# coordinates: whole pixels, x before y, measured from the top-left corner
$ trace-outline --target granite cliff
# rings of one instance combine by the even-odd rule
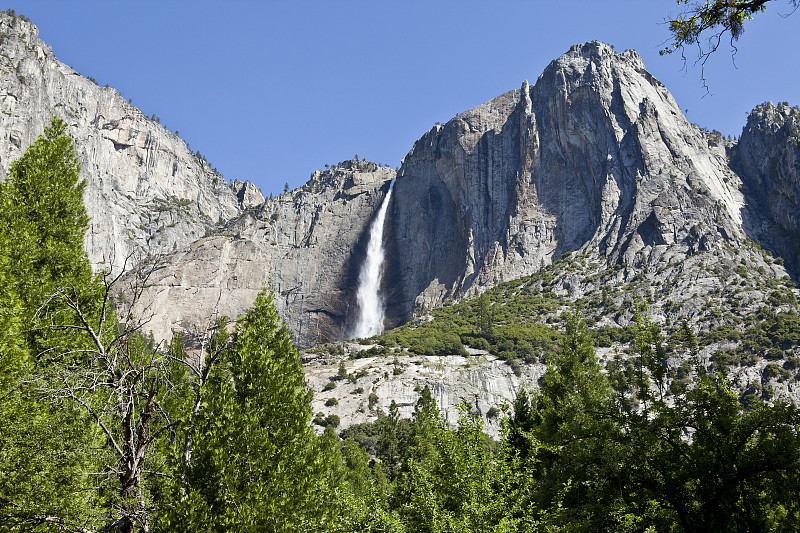
[[[776,106],[771,103],[761,104],[751,112],[738,143],[732,148],[731,166],[742,178],[748,203],[753,209],[744,221],[749,234],[766,249],[783,259],[795,278],[800,274],[800,181],[800,110],[784,102]]]
[[[573,301],[592,294],[600,288],[634,284],[640,297],[659,300],[653,311],[660,321],[685,319],[699,328],[712,326],[697,323],[713,293],[723,300],[736,297],[743,308],[755,310],[765,295],[754,280],[750,291],[730,286],[738,265],[781,280],[788,272],[754,244],[763,239],[776,254],[795,253],[773,233],[794,227],[782,210],[763,210],[765,190],[757,181],[766,179],[791,202],[797,193],[788,185],[797,182],[790,120],[786,119],[780,139],[758,137],[776,149],[775,164],[788,170],[776,178],[758,165],[737,174],[728,163],[732,153],[740,160],[749,152],[688,122],[666,88],[646,71],[640,56],[632,51],[618,53],[605,44],[594,42],[576,46],[550,64],[532,87],[527,83],[430,130],[415,143],[399,170],[385,230],[387,327],[394,326],[446,301],[480,293],[502,281],[527,276],[570,252],[584,256],[589,269],[563,277],[557,293]],[[278,306],[301,346],[347,338],[353,314],[355,274],[364,254],[364,233],[395,173],[353,160],[326,172],[316,172],[305,186],[250,210],[228,223],[222,234],[197,241],[190,248],[165,255],[142,298],[142,312],[152,313],[156,338],[168,338],[172,331],[189,331],[218,313],[236,316],[264,283],[278,291]],[[759,162],[757,145],[749,159]],[[745,134],[740,144],[752,143]]]
[[[395,175],[395,170],[360,161],[346,161],[328,170],[315,172],[304,186],[250,208],[229,222],[216,234],[200,239],[184,249],[156,258],[153,263],[146,263],[140,268],[148,273],[147,286],[135,312],[139,315],[151,317],[149,327],[157,339],[169,339],[174,331],[195,335],[202,334],[208,322],[218,316],[233,318],[250,306],[263,286],[275,290],[275,302],[280,315],[290,326],[302,346],[342,339],[353,323],[358,269],[364,254],[367,226]]]
[[[454,295],[479,292],[499,282],[529,274],[566,252],[590,249],[606,264],[629,263],[640,251],[661,256],[663,250],[684,256],[709,248],[723,237],[734,240],[744,236],[741,226],[745,201],[739,189],[739,178],[729,170],[724,151],[710,147],[703,132],[688,122],[666,88],[646,71],[640,57],[633,50],[617,54],[605,44],[595,42],[577,46],[550,64],[532,87],[527,83],[430,130],[415,144],[399,173],[388,241],[393,250],[389,270],[394,322],[401,321],[416,308],[434,306]],[[419,253],[402,253],[414,243]],[[431,214],[425,218],[413,214],[422,212]]]
[[[239,213],[242,203],[233,189],[207,162],[192,152],[181,138],[161,125],[154,117],[148,118],[113,88],[100,86],[59,61],[50,47],[39,39],[37,26],[18,17],[0,13],[0,173],[1,180],[10,166],[41,133],[53,115],[58,114],[67,122],[81,165],[81,175],[87,182],[84,201],[92,222],[85,243],[91,261],[96,269],[113,267],[119,273],[125,264],[129,267],[146,255],[163,253],[182,248]]]

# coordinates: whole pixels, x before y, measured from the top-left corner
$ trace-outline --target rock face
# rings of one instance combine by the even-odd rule
[[[669,247],[672,253],[685,256],[709,248],[722,237],[733,239],[745,236],[741,228],[744,199],[739,189],[740,181],[728,168],[723,149],[709,146],[705,134],[686,120],[668,90],[646,71],[639,55],[631,50],[618,54],[605,44],[594,42],[577,46],[550,64],[532,87],[527,84],[459,115],[443,126],[437,126],[417,141],[400,170],[390,217],[388,284],[392,291],[390,315],[394,323],[401,322],[416,308],[435,306],[455,294],[479,292],[499,282],[532,273],[562,254],[583,249],[596,253],[606,264],[631,259],[644,248],[649,252]]]
[[[584,269],[560,276],[555,293],[569,300],[590,296],[603,284],[639,283],[643,296],[659,296],[654,315],[664,320],[695,317],[712,296],[735,299],[743,308],[757,308],[765,293],[753,277],[732,290],[730,281],[739,266],[779,281],[788,271],[753,245],[752,239],[783,259],[795,277],[800,269],[798,149],[800,110],[766,104],[754,111],[738,144],[717,138],[688,122],[665,87],[646,71],[641,59],[633,50],[618,53],[603,43],[577,45],[549,65],[535,83],[504,94],[428,131],[417,141],[399,169],[385,231],[387,327],[405,322],[418,311],[534,272],[571,252],[582,257]],[[329,170],[315,172],[305,186],[267,201],[253,184],[238,181],[229,185],[174,134],[145,116],[111,88],[102,88],[56,60],[31,23],[0,13],[0,173],[24,151],[56,112],[68,121],[88,183],[84,200],[92,220],[86,246],[95,268],[111,265],[118,270],[149,256],[139,269],[150,277],[134,311],[147,318],[156,339],[166,340],[176,331],[200,335],[215,316],[234,317],[246,309],[263,286],[275,290],[277,307],[301,346],[348,338],[356,315],[355,288],[369,226],[396,172],[364,161],[347,161]]]
[[[238,200],[241,207],[246,209],[256,207],[264,202],[264,197],[260,190],[254,185],[248,181],[243,182],[239,180],[235,180],[231,183],[231,187]]]
[[[387,304],[387,327],[402,323],[419,310],[532,273],[567,253],[580,253],[592,268],[562,278],[558,294],[571,300],[593,294],[603,283],[624,284],[637,280],[644,297],[659,295],[671,310],[654,309],[657,319],[693,319],[715,291],[756,309],[764,293],[753,284],[749,297],[737,297],[727,284],[737,264],[780,278],[787,272],[752,246],[749,237],[769,236],[774,223],[763,216],[756,195],[763,170],[736,175],[727,163],[731,144],[687,122],[667,89],[646,71],[639,55],[632,51],[616,53],[606,44],[595,42],[575,46],[548,66],[533,87],[527,83],[432,129],[416,142],[399,171],[387,221],[385,291]],[[252,208],[219,234],[165,258],[142,302],[154,315],[152,322],[157,339],[198,327],[219,312],[233,317],[246,308],[264,282],[278,292],[278,307],[302,347],[347,337],[354,310],[355,275],[363,256],[365,227],[376,211],[394,173],[352,160],[333,170],[315,174],[306,186],[253,209],[244,186],[235,186],[242,203]],[[792,171],[773,186],[782,190],[798,180],[794,160],[780,164]],[[794,219],[778,210],[771,217],[784,216],[784,228],[791,228]],[[793,129],[787,124],[778,142],[786,145]],[[786,161],[796,152],[776,148]]]
[[[800,183],[800,111],[783,103],[777,106],[767,103],[759,106],[751,113],[737,145],[732,150],[732,166],[743,179],[748,201],[754,208],[745,221],[745,226],[753,238],[775,255],[782,257],[790,270],[796,278],[800,273]]]
[[[395,170],[360,161],[347,161],[329,170],[315,172],[305,185],[248,210],[222,228],[219,234],[200,239],[187,248],[170,254],[142,268],[150,273],[145,291],[135,311],[137,315],[152,317],[149,326],[157,339],[169,339],[174,331],[202,336],[205,326],[219,315],[234,318],[250,306],[261,289],[267,286],[275,291],[275,301],[279,314],[291,327],[300,346],[338,340],[346,337],[355,317],[355,296],[358,271],[364,252],[368,224],[387,191]]]
[[[532,87],[527,83],[426,132],[414,145],[398,172],[356,159],[313,174],[305,186],[267,200],[253,184],[237,181],[230,185],[175,134],[149,119],[111,88],[101,88],[58,61],[31,24],[0,12],[0,179],[57,112],[68,122],[87,183],[84,200],[92,222],[85,244],[95,268],[132,268],[125,281],[142,289],[118,295],[126,312],[145,319],[156,340],[167,340],[177,331],[190,341],[202,338],[217,316],[235,317],[249,307],[262,287],[273,289],[277,308],[301,347],[349,338],[358,310],[354,295],[370,223],[396,177],[384,237],[387,257],[383,288],[387,303],[386,327],[404,323],[417,312],[550,267],[534,288],[552,293],[566,306],[579,299],[597,302],[594,324],[620,326],[631,320],[630,299],[637,296],[653,302],[649,312],[656,322],[674,325],[685,320],[698,331],[739,324],[759,310],[769,293],[779,301],[793,301],[797,294],[788,275],[800,276],[800,109],[764,104],[752,112],[738,144],[689,124],[665,87],[648,73],[635,51],[616,52],[598,41],[576,46],[548,66]],[[456,408],[463,400],[482,412],[514,397],[521,384],[533,385],[545,369],[541,365],[524,367],[520,378],[508,366],[484,353],[469,359],[412,357],[397,352],[403,361],[368,358],[348,362],[346,370],[355,378],[327,391],[338,361],[317,356],[307,366],[308,381],[318,392],[314,411],[340,416],[343,426],[372,419],[395,399],[402,414],[409,415],[422,387],[428,385],[451,422],[457,418]],[[759,378],[763,363],[746,370],[748,381]],[[778,393],[797,400],[795,385],[785,385]],[[489,432],[497,433],[496,421],[487,418]],[[783,259],[774,261],[764,249]]]
[[[18,159],[49,123],[52,116],[58,113],[68,123],[81,165],[81,177],[87,180],[84,202],[91,219],[91,226],[86,238],[86,248],[94,268],[113,267],[118,273],[127,261],[128,267],[146,253],[161,253],[184,247],[217,225],[237,215],[240,210],[240,202],[225,180],[191,152],[184,141],[154,120],[150,120],[114,89],[98,85],[57,60],[49,46],[39,40],[36,26],[19,18],[0,13],[0,160],[0,180],[5,175],[12,161]]]
[[[375,420],[380,413],[388,413],[392,401],[396,402],[401,418],[410,418],[423,388],[428,386],[446,422],[456,424],[461,416],[459,409],[464,403],[484,418],[484,430],[495,438],[499,437],[502,414],[497,407],[505,403],[511,404],[521,388],[538,382],[545,370],[544,365],[525,366],[522,375],[516,376],[505,362],[485,353],[469,356],[412,356],[394,360],[384,357],[367,357],[343,362],[349,379],[338,379],[339,366],[335,358],[316,357],[304,365],[307,381],[314,392],[313,409],[324,416],[337,415],[343,427]]]

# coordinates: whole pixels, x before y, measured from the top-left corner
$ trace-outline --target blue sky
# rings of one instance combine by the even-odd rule
[[[190,1],[28,0],[7,6],[30,17],[59,60],[123,93],[147,115],[156,114],[167,127],[177,131],[229,179],[250,179],[268,195],[304,183],[314,169],[355,156],[397,167],[416,139],[435,124],[520,85],[525,78],[533,83],[548,63],[577,43],[598,39],[614,45],[617,50],[637,49],[649,70],[669,88],[691,121],[727,135],[739,135],[749,109],[768,100],[800,104],[800,51],[800,14],[783,18],[790,10],[789,0],[774,0],[767,11],[747,25],[734,63],[728,46],[707,63],[708,95],[691,57],[686,71],[679,56],[658,56],[669,36],[663,20],[679,10],[675,0],[449,1],[440,0],[304,1]]]

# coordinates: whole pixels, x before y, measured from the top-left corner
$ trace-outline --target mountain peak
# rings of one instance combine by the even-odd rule
[[[597,40],[593,40],[585,43],[577,44],[571,46],[567,53],[561,56],[601,57],[615,56],[614,46],[608,44]]]
[[[635,62],[637,68],[644,68],[644,64],[642,58],[635,50],[629,49],[619,53],[616,52],[614,46],[600,41],[595,40],[584,43],[571,46],[569,50],[551,63],[559,66],[563,66],[571,63],[588,61],[593,62],[616,61]]]

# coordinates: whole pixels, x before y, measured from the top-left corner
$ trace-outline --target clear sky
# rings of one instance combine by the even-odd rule
[[[198,150],[229,179],[251,179],[266,195],[302,185],[316,168],[357,156],[396,167],[419,136],[435,124],[529,81],[533,84],[547,64],[575,44],[597,39],[614,45],[617,50],[637,49],[649,70],[669,88],[691,121],[731,136],[740,134],[748,111],[765,100],[800,105],[800,13],[783,19],[790,10],[789,0],[774,0],[767,11],[747,25],[734,62],[726,46],[705,67],[710,93],[705,90],[691,55],[686,71],[679,56],[658,56],[669,36],[663,20],[679,11],[675,0],[500,0],[240,1],[172,0],[127,2],[104,0],[27,0],[6,5],[30,17],[58,58],[83,74],[118,89],[147,115],[156,114],[169,129],[178,130],[194,151]]]

